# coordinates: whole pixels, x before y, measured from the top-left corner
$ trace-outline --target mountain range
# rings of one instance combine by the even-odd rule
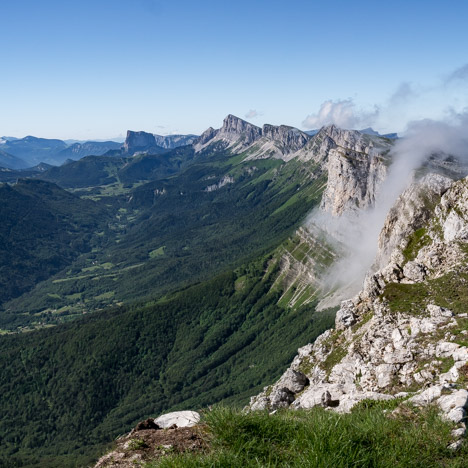
[[[143,419],[171,410],[202,408],[217,402],[240,406],[250,403],[250,409],[310,408],[318,404],[345,412],[361,401],[400,401],[419,396],[432,387],[438,406],[464,389],[466,298],[463,288],[466,262],[466,163],[455,155],[432,152],[414,168],[403,195],[385,204],[381,226],[373,216],[397,160],[398,142],[392,135],[381,136],[368,129],[360,132],[329,125],[311,135],[286,125],[256,126],[229,114],[219,129],[208,128],[200,137],[174,140],[188,144],[172,148],[151,133],[129,131],[124,145],[107,155],[95,155],[28,173],[26,179],[1,186],[2,214],[0,279],[2,286],[0,317],[0,390],[2,462],[24,466],[81,466],[95,460],[108,442]]]
[[[0,138],[0,168],[14,170],[30,168],[42,163],[58,166],[69,160],[77,160],[90,155],[99,156],[114,152],[121,153],[122,143],[114,141],[82,141],[50,139],[39,138],[31,136],[22,138],[4,137]],[[124,147],[125,152],[132,155],[139,150],[147,151],[162,152],[192,143],[197,135],[173,135],[165,136],[155,135],[143,132],[129,132]],[[142,147],[134,148],[133,138],[136,133],[151,139],[151,144],[143,143]]]

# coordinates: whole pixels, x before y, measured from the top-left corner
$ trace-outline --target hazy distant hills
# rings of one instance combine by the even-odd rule
[[[67,144],[61,140],[55,139],[49,139],[39,138],[32,136],[28,136],[24,138],[11,140],[12,139],[2,139],[0,148],[4,151],[14,156],[23,160],[24,164],[12,168],[19,169],[34,166],[42,162],[45,162],[51,164],[60,164],[62,161],[57,156],[59,152],[67,148]]]
[[[198,136],[194,135],[171,135],[167,136],[155,135],[145,132],[138,132],[128,131],[126,140],[124,144],[116,141],[85,141],[50,139],[28,136],[23,138],[5,137],[0,137],[0,167],[5,169],[18,170],[34,167],[41,163],[45,163],[55,166],[60,166],[68,160],[78,160],[89,155],[98,156],[106,155],[111,156],[129,156],[139,153],[159,154],[178,147],[192,144]]]
[[[19,158],[0,149],[0,167],[6,168],[9,169],[15,169],[27,167],[27,163],[20,158]]]
[[[86,156],[92,155],[100,156],[106,153],[110,150],[115,150],[121,148],[122,144],[117,142],[111,141],[100,142],[92,141],[89,141],[81,143],[79,142],[75,143],[64,149],[57,155],[65,160],[70,159],[76,160]]]

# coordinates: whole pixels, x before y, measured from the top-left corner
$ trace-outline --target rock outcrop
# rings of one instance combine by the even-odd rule
[[[230,148],[232,151],[241,152],[247,148],[257,140],[261,138],[262,129],[230,114],[223,120],[223,125],[220,129],[215,130],[211,127],[207,130],[195,141],[193,145],[196,152],[200,152],[210,146],[217,145],[217,149],[225,149]]]
[[[251,400],[250,409],[274,409],[282,407],[307,408],[319,405],[328,407],[336,411],[347,412],[358,402],[364,400],[382,400],[399,398],[415,405],[436,404],[447,418],[460,425],[457,433],[464,433],[464,420],[468,406],[468,275],[468,178],[455,182],[438,175],[429,175],[408,189],[398,200],[388,216],[380,237],[379,270],[366,278],[362,291],[351,299],[343,302],[336,316],[335,329],[325,332],[316,341],[301,348],[291,365],[279,381]],[[303,387],[290,385],[293,377],[307,383]]]
[[[130,468],[141,465],[146,462],[153,461],[170,454],[189,452],[200,452],[206,449],[207,443],[206,439],[203,435],[203,430],[198,425],[201,416],[195,411],[180,411],[162,415],[155,419],[151,418],[141,422],[129,433],[120,437],[116,440],[114,449],[100,458],[94,468]]]
[[[183,135],[168,135],[164,136],[153,134],[156,144],[162,148],[167,149],[173,149],[182,146],[190,145],[199,137],[193,134]]]
[[[365,209],[374,205],[379,186],[386,177],[390,159],[389,152],[391,148],[391,142],[379,137],[362,134],[357,131],[340,129],[333,125],[322,128],[302,150],[299,159],[306,161],[311,160],[328,172],[328,183],[322,199],[321,206],[322,211],[329,213],[333,216],[341,216],[345,211]]]
[[[141,152],[151,152],[158,153],[164,150],[156,144],[155,136],[153,134],[142,131],[134,131],[128,130],[127,133],[126,139],[122,148],[124,152],[130,155]]]

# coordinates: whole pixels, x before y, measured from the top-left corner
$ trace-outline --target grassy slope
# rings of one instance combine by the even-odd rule
[[[2,221],[0,225],[0,302],[18,296],[34,286],[38,282],[57,272],[77,258],[80,253],[91,250],[93,232],[100,226],[100,222],[106,215],[106,209],[98,206],[91,201],[81,199],[68,193],[55,185],[40,181],[23,180],[12,186],[0,185],[0,217]]]
[[[4,460],[38,466],[70,466],[90,460],[103,443],[128,430],[139,420],[173,409],[200,408],[219,401],[243,405],[266,384],[276,379],[292,358],[298,347],[311,340],[333,324],[333,312],[316,314],[312,305],[292,311],[277,305],[279,291],[270,291],[277,271],[265,258],[233,272],[223,274],[208,282],[192,287],[156,303],[95,314],[72,324],[16,336],[4,336],[0,341],[0,364],[2,368],[0,379],[0,444]]]
[[[172,455],[157,462],[146,464],[147,468],[230,467],[288,467],[319,468],[370,467],[374,468],[413,467],[465,467],[468,463],[468,443],[457,452],[452,451],[446,447],[451,441],[451,424],[441,420],[434,409],[422,411],[410,410],[404,415],[390,417],[382,411],[384,404],[379,407],[357,409],[350,414],[341,415],[318,408],[308,411],[282,411],[274,415],[263,412],[245,414],[220,407],[205,415],[211,448],[207,454]]]
[[[277,261],[267,254],[288,236],[320,198],[324,180],[311,178],[312,167],[274,160],[242,162],[240,156],[227,158],[212,154],[207,162],[198,162],[177,176],[143,185],[132,190],[127,199],[121,180],[100,188],[96,199],[116,214],[114,220],[107,225],[108,232],[96,231],[94,239],[104,237],[115,243],[114,249],[103,243],[81,257],[70,267],[50,280],[42,283],[30,294],[8,304],[13,311],[30,311],[19,320],[56,323],[58,316],[70,317],[67,304],[74,304],[80,312],[106,306],[122,298],[149,297],[132,306],[119,307],[95,314],[75,323],[17,336],[3,336],[0,342],[0,406],[3,416],[0,426],[1,453],[6,465],[69,466],[87,463],[106,441],[125,431],[142,418],[172,409],[199,408],[217,401],[244,405],[250,396],[278,377],[300,346],[332,325],[333,312],[315,315],[314,303],[291,310],[278,304],[282,287],[271,288],[278,274]],[[174,294],[169,290],[211,277],[231,265],[235,270]],[[203,190],[227,174],[235,178],[235,183],[211,192]],[[166,297],[150,300],[158,293]]]

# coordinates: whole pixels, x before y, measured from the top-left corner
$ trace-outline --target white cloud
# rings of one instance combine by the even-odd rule
[[[322,103],[317,114],[308,115],[301,125],[309,129],[316,129],[325,125],[334,124],[342,128],[354,129],[371,126],[376,119],[379,113],[379,109],[376,105],[373,111],[369,112],[357,109],[355,104],[352,99],[334,101],[328,100]]]
[[[398,105],[402,103],[406,103],[409,100],[417,96],[417,94],[413,87],[411,83],[407,82],[402,82],[395,91],[392,95],[389,100],[389,105],[391,106]]]
[[[251,109],[250,111],[245,114],[245,118],[250,119],[252,119],[262,115],[262,114],[257,111],[258,110]]]
[[[446,84],[450,84],[454,82],[461,81],[467,81],[468,83],[468,64],[465,64],[465,65],[455,70],[448,76],[446,80]]]

